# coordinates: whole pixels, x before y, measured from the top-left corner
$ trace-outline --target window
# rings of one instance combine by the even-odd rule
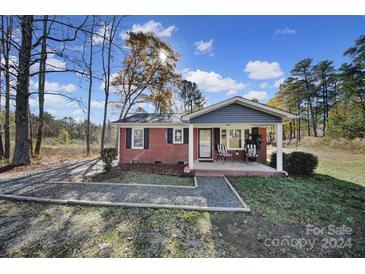
[[[241,129],[230,129],[229,132],[229,138],[228,147],[231,149],[241,149],[242,147]]]
[[[183,129],[173,129],[173,143],[176,144],[183,144]]]
[[[243,149],[243,138],[242,129],[223,129],[225,128],[221,129],[221,144],[222,144],[226,145],[228,149],[235,149],[239,150]]]
[[[144,129],[142,128],[133,128],[132,135],[132,148],[137,149],[143,149],[144,147]]]

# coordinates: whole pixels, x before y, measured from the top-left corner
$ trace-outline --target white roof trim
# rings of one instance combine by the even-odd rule
[[[191,119],[202,115],[213,111],[234,103],[236,103],[264,112],[277,116],[284,118],[293,119],[298,118],[298,116],[288,112],[277,109],[272,107],[249,100],[242,97],[237,96],[232,98],[231,98],[218,103],[214,104],[195,112],[182,116],[183,121],[184,120],[189,120]]]

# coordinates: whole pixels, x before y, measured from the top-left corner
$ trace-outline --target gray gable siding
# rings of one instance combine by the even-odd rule
[[[277,116],[272,115],[264,112],[235,103],[230,105],[229,105],[191,119],[190,123],[198,124],[215,123],[277,123],[282,122],[282,118]]]

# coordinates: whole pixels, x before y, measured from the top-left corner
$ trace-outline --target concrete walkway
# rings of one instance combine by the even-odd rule
[[[92,169],[99,169],[99,165],[96,161],[92,161],[85,164],[78,163],[73,166],[63,167],[56,167],[15,178],[3,177],[0,180],[0,198],[5,199],[13,199],[27,201],[60,203],[65,204],[81,204],[140,207],[165,208],[177,208],[193,210],[226,211],[249,211],[245,204],[225,178],[205,177],[201,177],[197,178],[198,185],[194,188],[174,187],[143,185],[126,185],[109,183],[95,184],[86,182],[82,183],[73,183],[65,181],[70,174],[89,172]]]

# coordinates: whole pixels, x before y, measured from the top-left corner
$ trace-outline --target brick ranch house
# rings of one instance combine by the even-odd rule
[[[138,113],[117,121],[113,122],[118,128],[118,155],[119,163],[159,163],[172,164],[181,163],[188,164],[190,168],[201,175],[216,175],[220,174],[241,175],[273,175],[283,172],[282,155],[282,127],[285,120],[297,118],[294,114],[237,96],[188,114],[160,114]],[[275,126],[277,145],[277,170],[266,165],[267,151],[267,126]],[[246,161],[245,146],[253,136],[259,136],[260,140],[258,151],[260,164]],[[224,144],[230,155],[225,162],[218,158],[218,144]]]

